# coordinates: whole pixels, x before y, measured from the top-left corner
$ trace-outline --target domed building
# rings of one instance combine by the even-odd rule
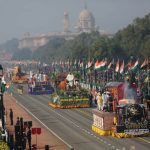
[[[93,14],[85,7],[80,13],[77,25],[77,27],[76,27],[78,32],[88,32],[95,31],[96,30],[95,25],[95,20]]]
[[[30,33],[25,33],[21,39],[19,41],[19,48],[29,48],[34,51],[35,50],[40,47],[43,46],[48,43],[50,39],[60,37],[67,39],[65,40],[73,39],[79,34],[84,32],[89,33],[93,31],[98,31],[98,28],[95,27],[95,19],[92,13],[88,10],[86,6],[85,7],[81,12],[80,11],[78,22],[76,27],[77,31],[78,32],[72,32],[68,29],[70,28],[69,13],[65,12],[64,11],[63,24],[63,32],[51,32],[44,34],[43,34],[36,36],[30,36]]]

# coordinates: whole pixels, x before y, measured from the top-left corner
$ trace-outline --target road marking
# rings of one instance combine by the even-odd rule
[[[139,137],[138,138],[138,139],[145,142],[150,144],[150,141],[147,140],[143,138]]]
[[[92,116],[84,111],[79,109],[74,109],[79,112],[80,112],[85,115],[91,118],[92,118]]]
[[[37,120],[48,130],[59,139],[64,143],[70,148],[74,148],[72,146],[65,141],[54,132],[49,128],[42,122],[30,111],[24,106],[19,102],[18,102],[16,98],[16,102],[30,114]],[[32,99],[33,99],[33,98],[32,97]]]
[[[116,146],[112,146],[113,150],[115,147]]]
[[[87,130],[83,128],[82,128],[74,122],[65,117],[58,112],[54,109],[49,109],[58,115],[59,116],[65,119],[66,120],[67,120],[75,126],[83,131],[88,134],[94,137],[94,138],[99,139],[100,142],[105,144],[108,142],[106,141],[99,137],[100,138],[96,138],[98,137],[96,136],[91,132],[90,132]],[[20,105],[25,109],[34,117],[44,126],[57,137],[61,140],[67,145],[70,147],[73,147],[71,145],[66,142],[62,139],[55,133],[43,123],[33,114],[31,113],[33,112],[31,112],[19,102],[18,101],[19,105]],[[91,117],[91,116],[86,113],[85,112],[80,110],[82,113],[87,115]],[[110,147],[112,147],[114,150],[115,146],[112,146],[110,144]],[[40,104],[46,106],[44,104],[39,101],[39,103],[42,103]],[[32,97],[29,97],[34,100],[36,100]],[[19,94],[18,96],[20,96]]]

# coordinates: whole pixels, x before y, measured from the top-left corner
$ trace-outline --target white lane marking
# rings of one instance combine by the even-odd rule
[[[115,147],[116,146],[112,146],[113,150]]]
[[[42,122],[33,114],[31,113],[33,112],[31,112],[19,102],[16,100],[16,102],[30,114],[37,120],[47,129],[59,139],[63,142],[70,148],[71,148],[73,147],[61,138],[54,132],[49,128]]]
[[[94,135],[94,134],[87,130],[83,128],[82,128],[78,125],[72,121],[65,117],[59,113],[54,109],[49,109],[59,116],[71,123],[78,128],[87,133],[95,138],[96,138],[102,142],[102,143],[106,144],[108,142],[106,141],[101,138]],[[26,108],[24,106],[18,102],[21,106],[25,109],[34,117],[44,126],[51,132],[64,142],[64,143],[70,147],[72,147],[72,146],[59,137],[56,133],[54,134],[55,133],[44,124],[33,114]],[[40,105],[43,105],[45,108],[45,105],[44,104],[40,102],[38,102],[42,104]],[[116,146],[112,146],[113,150],[115,147]],[[36,100],[34,98],[30,97],[31,98],[34,100]],[[110,145],[111,147],[111,144]]]

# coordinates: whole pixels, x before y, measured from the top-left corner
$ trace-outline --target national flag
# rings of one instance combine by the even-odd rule
[[[79,67],[82,68],[83,68],[84,65],[82,60],[79,60]]]
[[[114,58],[109,64],[107,68],[110,69],[113,67],[114,63]]]
[[[62,61],[61,60],[60,65],[63,69],[64,67],[64,62]]]
[[[143,69],[145,69],[148,65],[148,59],[145,59],[140,68]]]
[[[86,69],[89,69],[91,66],[92,68],[93,62],[94,61],[88,61],[87,66],[86,64]]]
[[[120,66],[120,71],[119,71],[121,75],[124,71],[124,59],[122,63]]]
[[[68,65],[69,67],[70,63],[70,59],[68,59],[66,63],[66,65]]]
[[[128,70],[130,70],[133,65],[132,61],[130,60],[127,65]]]
[[[73,68],[77,68],[77,60],[75,59],[73,64]]]
[[[119,58],[116,64],[115,72],[119,72]]]
[[[52,62],[52,68],[54,66],[55,62]]]
[[[131,68],[129,69],[134,71],[138,68],[139,64],[139,60],[138,60],[130,67]]]
[[[49,64],[44,63],[43,62],[43,67],[49,66],[47,65]]]
[[[74,63],[75,66],[77,64],[77,60],[75,58]]]
[[[94,67],[96,71],[97,70],[105,70],[106,68],[107,61],[106,60],[102,60],[102,61],[97,60]]]

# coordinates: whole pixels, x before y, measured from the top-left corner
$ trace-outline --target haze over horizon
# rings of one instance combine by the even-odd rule
[[[92,12],[95,18],[96,25],[100,27],[100,30],[103,30],[109,33],[114,33],[132,23],[135,18],[139,17],[143,17],[150,12],[150,0],[92,0],[0,0],[0,43],[2,43],[13,38],[21,38],[24,32],[30,32],[31,36],[35,36],[41,34],[45,34],[49,32],[55,32],[55,31],[59,32],[63,31],[63,25],[62,21],[64,12],[66,11],[69,13],[70,25],[70,30],[74,32],[75,30],[74,28],[78,20],[79,15],[81,11],[84,7],[84,1],[86,2],[88,10]]]

